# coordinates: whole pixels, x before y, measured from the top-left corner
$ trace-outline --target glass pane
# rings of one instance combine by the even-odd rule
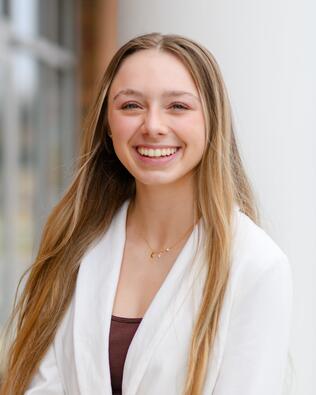
[[[9,0],[0,0],[0,12],[1,14],[6,16],[9,15]]]
[[[24,1],[16,0],[10,0],[10,16],[14,30],[19,33],[26,37],[35,37],[38,33],[38,16],[37,12],[38,6],[38,1],[42,0],[22,0]]]
[[[40,37],[45,38],[61,46],[68,48],[73,48],[73,32],[74,22],[73,18],[74,10],[74,1],[72,0],[65,1],[57,0],[11,0],[10,13],[15,30],[27,37]]]
[[[38,2],[37,18],[38,20],[38,35],[46,38],[65,48],[72,49],[74,48],[74,36],[73,32],[74,28],[74,19],[76,2],[72,0],[65,1],[61,0],[42,0]]]
[[[64,18],[64,15],[60,15],[59,2],[58,0],[41,0],[38,4],[38,8],[37,12],[38,14],[38,34],[48,39],[53,42],[60,43],[60,26],[62,22],[62,18]]]
[[[59,23],[60,21],[58,13],[59,9],[57,0],[12,0],[11,2],[10,13],[15,30],[28,37],[35,37],[42,36],[54,42],[59,42],[58,32],[59,34]]]

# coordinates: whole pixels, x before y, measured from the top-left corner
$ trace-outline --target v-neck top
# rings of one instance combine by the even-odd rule
[[[109,338],[109,361],[111,378],[112,392],[113,395],[122,395],[122,382],[124,365],[129,346],[142,319],[143,318],[134,318],[120,317],[112,315]]]

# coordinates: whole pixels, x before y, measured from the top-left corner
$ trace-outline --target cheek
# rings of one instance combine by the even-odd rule
[[[113,114],[115,115],[110,116],[109,119],[109,123],[112,134],[114,139],[126,140],[133,135],[133,134],[139,125],[139,120],[135,117],[129,117],[117,115]]]
[[[181,120],[181,123],[178,124],[177,129],[181,134],[184,141],[191,147],[200,151],[204,149],[205,141],[205,137],[206,133],[205,128],[204,118],[198,115]]]

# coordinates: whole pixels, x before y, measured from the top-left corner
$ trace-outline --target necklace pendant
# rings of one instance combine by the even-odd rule
[[[173,248],[171,247],[169,247],[157,252],[153,251],[151,252],[150,257],[151,259],[158,258],[158,259],[161,258],[162,255],[168,252]]]
[[[151,259],[158,258],[158,259],[163,255],[164,251],[154,252],[155,251],[151,252],[150,257]]]

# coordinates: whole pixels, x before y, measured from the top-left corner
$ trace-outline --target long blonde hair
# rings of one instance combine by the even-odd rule
[[[107,103],[109,88],[123,60],[136,51],[154,48],[161,51],[167,51],[178,57],[187,68],[195,82],[201,98],[206,124],[206,148],[201,161],[196,170],[197,210],[204,223],[205,235],[205,250],[208,268],[200,309],[192,335],[184,395],[197,395],[201,393],[205,377],[207,363],[211,355],[230,270],[231,235],[233,206],[237,203],[242,211],[258,224],[257,212],[250,186],[244,171],[234,136],[229,98],[217,63],[212,54],[204,47],[189,39],[176,35],[164,35],[153,33],[134,38],[120,48],[114,56],[105,72],[97,98],[91,110],[81,143],[80,160],[72,184],[50,214],[44,227],[38,253],[29,273],[26,284],[11,317],[10,326],[16,325],[16,333],[8,354],[1,395],[22,395],[26,390],[41,361],[49,347],[72,297],[82,256],[92,242],[106,230],[116,212],[126,199],[132,198],[135,193],[135,180],[118,160],[108,134]]]

